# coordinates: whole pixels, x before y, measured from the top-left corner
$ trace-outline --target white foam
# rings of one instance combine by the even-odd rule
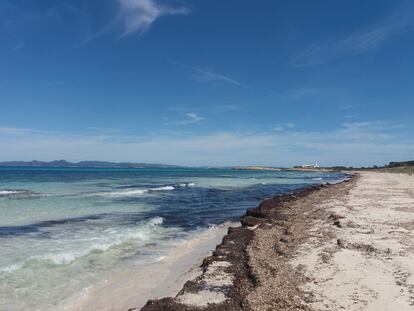
[[[22,191],[7,190],[0,190],[0,195],[4,195],[17,194],[21,192]]]
[[[191,183],[185,183],[173,185],[169,185],[158,187],[143,189],[137,189],[133,188],[131,189],[127,189],[123,191],[115,191],[109,192],[111,191],[92,193],[93,194],[88,194],[88,196],[101,196],[118,197],[139,196],[149,193],[153,192],[162,191],[170,191],[174,190],[178,187],[193,187],[197,184],[193,182],[189,182]]]
[[[89,196],[101,196],[118,197],[139,196],[143,195],[147,193],[161,191],[169,191],[177,189],[173,186],[162,186],[160,187],[151,188],[143,189],[128,189],[123,191],[105,192],[101,192],[89,194]]]
[[[178,185],[180,187],[193,187],[197,184],[193,183],[183,183]]]
[[[164,219],[161,217],[155,217],[151,219],[148,223],[148,224],[153,225],[161,225],[163,223]]]
[[[127,230],[119,228],[114,228],[103,231],[98,237],[92,237],[79,242],[78,244],[66,245],[63,249],[55,248],[53,252],[31,256],[25,261],[0,268],[0,272],[7,273],[12,273],[27,266],[36,262],[42,262],[46,264],[61,265],[68,265],[80,258],[88,255],[94,252],[103,252],[107,251],[113,247],[135,240],[144,241],[150,240],[153,234],[156,234],[158,228],[164,221],[162,217],[154,217],[145,222],[140,224],[136,227],[128,228]],[[85,244],[84,241],[89,242],[93,241],[95,242]]]
[[[176,188],[173,186],[162,186],[164,187],[152,188],[148,189],[148,191],[166,191],[173,190]]]
[[[114,192],[108,192],[98,193],[99,195],[118,196],[130,196],[141,195],[146,193],[150,190],[148,189],[135,189],[131,190]]]
[[[1,268],[0,267],[0,272],[7,273],[11,273],[18,270],[22,267],[22,264],[13,264],[5,267]]]
[[[26,194],[32,194],[31,191],[27,190],[20,190],[6,189],[2,189],[4,190],[0,190],[0,196],[8,196]]]
[[[50,262],[56,265],[67,264],[68,264],[74,261],[78,258],[84,256],[82,255],[86,255],[87,252],[63,252],[61,253],[53,253],[47,254],[40,256],[34,256],[30,257],[29,261],[32,260],[43,261]]]

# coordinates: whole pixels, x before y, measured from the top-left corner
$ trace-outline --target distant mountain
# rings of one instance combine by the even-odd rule
[[[101,161],[81,161],[76,163],[74,162],[69,162],[65,160],[56,160],[48,162],[44,161],[39,161],[36,160],[32,161],[16,161],[0,162],[0,166],[9,166],[32,167],[62,167],[85,168],[171,168],[179,166],[161,164],[143,163],[137,163],[121,162],[121,163]]]

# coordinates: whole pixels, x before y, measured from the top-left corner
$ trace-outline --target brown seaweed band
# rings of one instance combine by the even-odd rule
[[[275,241],[274,245],[277,255],[283,257],[288,249],[295,248],[294,233],[290,230],[298,212],[303,214],[303,209],[291,210],[290,205],[300,206],[301,201],[305,201],[312,194],[318,192],[324,192],[321,197],[334,195],[337,189],[347,184],[350,189],[355,182],[355,175],[349,179],[334,185],[321,185],[308,187],[289,194],[279,195],[262,201],[258,207],[247,209],[246,214],[241,217],[241,227],[229,227],[227,234],[209,257],[205,258],[201,264],[202,274],[193,280],[187,281],[180,292],[174,297],[170,297],[154,300],[149,300],[141,310],[146,311],[240,311],[252,310],[247,297],[259,285],[249,263],[248,248],[255,236],[255,230],[267,226],[277,226],[279,241]],[[190,304],[184,297],[196,297],[200,295],[212,294],[211,300],[198,305]],[[294,310],[298,302],[290,301],[281,301],[281,305],[292,305]],[[226,276],[232,276],[231,282],[225,282]],[[212,277],[221,282],[211,282]],[[225,298],[215,303],[217,297]],[[138,310],[138,308],[132,308],[128,311]],[[289,297],[284,297],[283,299],[289,300]]]

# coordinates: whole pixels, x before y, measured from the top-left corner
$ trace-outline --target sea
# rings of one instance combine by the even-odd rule
[[[244,170],[205,168],[124,169],[76,168],[52,168],[0,167],[0,310],[56,310],[60,302],[116,274],[164,260],[170,250],[208,229],[230,221],[237,221],[247,208],[255,207],[264,199],[275,195],[288,193],[315,184],[334,183],[346,178],[340,173]]]

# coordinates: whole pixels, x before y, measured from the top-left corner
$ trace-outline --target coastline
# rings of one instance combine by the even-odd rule
[[[82,292],[63,301],[55,310],[66,311],[90,311],[98,309],[102,311],[117,310],[128,310],[132,305],[141,307],[150,299],[167,296],[175,295],[182,287],[187,280],[195,278],[202,273],[200,266],[202,259],[208,256],[226,233],[228,226],[234,225],[234,223],[225,223],[220,225],[209,228],[195,234],[190,238],[183,241],[175,248],[166,253],[160,261],[148,265],[138,266],[131,271],[125,271],[116,275],[105,281],[86,289]],[[156,275],[153,271],[157,271]]]
[[[181,291],[174,297],[148,301],[141,311],[242,311],[295,310],[312,311],[349,310],[353,311],[364,310],[375,311],[412,310],[414,303],[414,266],[414,178],[407,174],[368,172],[357,172],[352,178],[341,183],[308,188],[290,195],[277,196],[263,201],[257,208],[247,210],[241,221],[241,226],[229,228],[228,232],[211,256],[205,258],[202,265],[202,274],[186,283]],[[140,309],[131,307],[131,311]]]
[[[210,255],[226,233],[227,227],[220,228],[221,232],[214,236],[209,245],[196,242],[211,223],[219,224],[231,220],[238,220],[247,208],[256,206],[264,198],[328,181],[334,182],[342,178],[343,174],[278,174],[263,172],[236,172],[198,169],[194,171],[174,171],[129,173],[102,170],[94,172],[75,171],[68,174],[64,172],[41,172],[29,169],[21,173],[26,181],[18,185],[12,183],[16,174],[14,170],[4,172],[4,179],[11,181],[2,188],[20,192],[22,196],[10,196],[1,201],[3,207],[10,205],[2,219],[3,235],[8,236],[2,242],[1,280],[5,280],[0,294],[3,307],[22,310],[28,305],[40,310],[94,310],[98,307],[102,310],[126,310],[131,307],[141,307],[148,299],[175,295],[188,279],[193,279],[196,275],[189,274],[182,277],[194,265],[199,266],[202,259]],[[191,247],[179,245],[184,241],[190,241]],[[45,183],[36,183],[39,178],[51,182]],[[73,209],[66,206],[80,206]],[[147,189],[157,189],[153,193]],[[10,223],[17,226],[7,227]],[[25,212],[30,207],[31,213]]]
[[[349,179],[336,184],[311,186],[290,194],[272,197],[261,202],[258,207],[249,209],[241,219],[241,226],[228,228],[227,234],[209,257],[205,258],[201,266],[202,274],[187,282],[175,297],[168,297],[149,301],[141,308],[132,306],[128,310],[156,311],[167,310],[181,311],[198,310],[249,310],[257,303],[255,310],[261,310],[260,305],[264,296],[278,302],[271,307],[278,307],[287,310],[296,310],[301,304],[299,299],[292,299],[301,295],[295,290],[300,281],[296,273],[290,274],[290,270],[283,266],[287,259],[298,246],[303,238],[303,233],[307,224],[307,209],[324,200],[352,188],[357,177]],[[274,283],[278,284],[278,293],[270,294],[266,292],[274,288]],[[268,284],[269,272],[277,274],[271,284]],[[279,241],[267,247],[262,244],[273,242],[276,235]],[[268,262],[269,256],[277,255],[272,263]],[[272,254],[266,253],[267,248]],[[272,267],[263,267],[270,264]]]

